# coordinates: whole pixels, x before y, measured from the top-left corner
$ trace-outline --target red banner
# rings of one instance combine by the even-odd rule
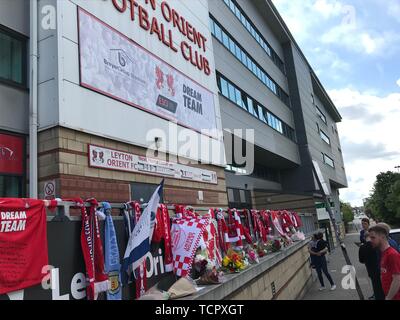
[[[24,172],[23,168],[24,156],[24,139],[21,137],[10,135],[4,134],[0,134],[0,173],[22,175]]]
[[[0,294],[16,291],[22,289],[39,284],[43,277],[42,268],[48,264],[48,256],[45,207],[43,201],[30,199],[13,199],[9,198],[5,199],[0,199]]]

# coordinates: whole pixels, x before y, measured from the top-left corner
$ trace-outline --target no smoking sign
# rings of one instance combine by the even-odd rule
[[[56,185],[55,180],[51,180],[53,181],[47,181],[44,185],[44,193],[45,199],[54,199],[55,197],[55,187]]]

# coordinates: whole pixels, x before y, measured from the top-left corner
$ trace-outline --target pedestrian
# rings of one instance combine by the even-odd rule
[[[312,238],[308,245],[308,250],[310,254],[310,260],[311,266],[314,270],[316,268],[315,265],[315,257],[317,257],[313,254],[316,249],[317,243],[317,234],[314,234],[312,237]]]
[[[336,286],[331,276],[328,271],[327,264],[326,256],[325,256],[328,251],[328,246],[327,242],[323,238],[323,233],[319,232],[316,236],[317,242],[316,247],[311,250],[310,255],[311,253],[314,257],[315,268],[317,272],[319,281],[321,286],[319,291],[325,290],[324,280],[322,274],[323,272],[330,283],[332,291],[336,289]]]
[[[359,262],[365,264],[367,271],[368,275],[371,280],[374,295],[369,298],[369,300],[375,299],[376,300],[384,300],[385,296],[382,287],[380,275],[379,254],[379,250],[373,247],[369,237],[369,233],[367,230],[364,234],[366,242],[360,246],[359,251]]]
[[[375,225],[369,229],[369,234],[370,240],[373,246],[379,249],[381,253],[380,266],[381,281],[386,300],[400,300],[400,254],[392,247],[390,245],[388,241],[389,234],[386,228],[380,225]]]
[[[395,249],[396,251],[400,253],[400,248],[398,244],[394,239],[390,237],[390,231],[391,229],[389,225],[381,222],[381,223],[376,224],[386,229],[388,234],[388,241],[389,245]]]
[[[368,218],[364,218],[361,220],[362,228],[360,232],[360,240],[361,244],[365,243],[365,232],[369,229],[370,225],[370,220]]]

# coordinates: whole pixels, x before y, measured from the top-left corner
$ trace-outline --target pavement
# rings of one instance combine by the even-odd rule
[[[323,292],[318,290],[320,286],[315,269],[312,269],[313,277],[313,285],[303,298],[303,300],[359,300],[358,294],[355,288],[351,288],[346,284],[351,283],[348,276],[349,272],[345,267],[346,263],[341,248],[336,248],[328,257],[328,269],[337,287],[335,291],[330,291],[330,286],[328,281],[324,275],[323,275],[326,288]],[[373,293],[369,278],[364,264],[359,263],[358,256],[358,247],[354,242],[359,242],[359,233],[352,233],[346,235],[344,242],[351,262],[355,268],[356,272],[355,274],[357,278],[366,301]]]

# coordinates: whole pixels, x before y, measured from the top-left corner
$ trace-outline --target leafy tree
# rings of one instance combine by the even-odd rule
[[[394,226],[400,224],[400,174],[389,171],[388,172],[380,173],[377,177],[370,197],[367,202],[366,208],[370,210],[374,218],[378,220]]]
[[[354,220],[354,217],[353,210],[350,204],[348,203],[341,202],[341,210],[343,214],[343,220],[345,224],[346,225]]]

